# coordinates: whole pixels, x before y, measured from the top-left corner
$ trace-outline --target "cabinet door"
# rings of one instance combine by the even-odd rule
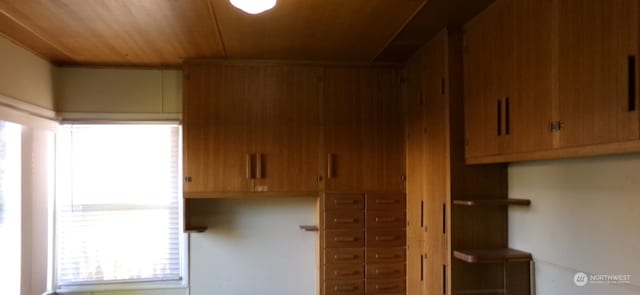
[[[503,130],[505,139],[503,151],[505,154],[548,150],[552,148],[553,137],[548,127],[552,120],[553,80],[553,56],[554,48],[552,23],[553,0],[521,0],[513,1],[499,0],[503,2],[508,2],[507,24],[505,28],[506,33],[504,39],[508,41],[509,54],[503,59],[493,60],[504,62],[507,67],[508,79],[504,79],[506,90],[503,100],[504,108],[504,123]]]
[[[423,241],[417,240],[413,240],[409,239],[408,243],[407,254],[407,272],[406,276],[407,284],[407,295],[424,295],[424,276],[425,272],[424,265],[424,252]]]
[[[363,178],[363,190],[368,191],[381,191],[404,192],[405,161],[404,156],[405,148],[404,143],[405,139],[403,106],[400,86],[399,71],[392,68],[368,68],[361,71],[361,117],[362,121],[360,126],[363,144],[362,148],[363,164],[362,168]]]
[[[295,66],[286,66],[263,66],[254,69],[252,81],[252,112],[254,120],[253,128],[254,144],[254,150],[257,154],[257,176],[255,187],[255,191],[294,192],[307,192],[319,190],[318,178],[321,174],[322,123],[321,112],[321,98],[322,90],[321,81],[322,69],[317,67]]]
[[[564,124],[560,134],[560,147],[572,147],[634,140],[639,138],[637,102],[637,94],[630,90],[630,75],[637,78],[638,28],[638,0],[559,0],[559,96],[558,106],[559,118]]]
[[[449,105],[449,94],[446,87],[443,92],[442,82],[448,72],[447,51],[447,33],[443,32],[430,41],[425,50],[425,68],[429,69],[423,79],[425,94],[425,114],[427,130],[425,139],[427,148],[424,155],[425,167],[425,196],[424,194],[426,232],[425,237],[425,252],[427,256],[425,263],[425,280],[429,283],[425,286],[428,294],[443,294],[442,277],[441,278],[443,266],[446,262],[445,258],[447,254],[445,229],[446,223],[445,205],[450,195],[450,170],[451,148]]]
[[[410,60],[405,68],[405,73],[406,79],[403,85],[403,93],[405,97],[407,119],[406,124],[407,139],[406,140],[406,159],[407,179],[406,183],[407,199],[407,220],[408,222],[407,233],[409,239],[423,239],[423,217],[424,209],[423,205],[424,187],[424,168],[423,155],[425,147],[424,142],[424,110],[422,84],[422,72],[424,68],[422,61],[422,50],[420,53]]]
[[[465,27],[464,52],[465,121],[466,141],[466,158],[500,154],[502,150],[502,139],[504,135],[503,125],[504,115],[503,110],[506,96],[504,87],[505,79],[509,78],[508,68],[504,61],[511,53],[509,49],[510,41],[507,37],[508,31],[506,20],[509,12],[508,1],[497,1],[476,17]]]
[[[363,134],[360,125],[362,114],[362,98],[360,78],[360,68],[348,68],[332,67],[325,70],[324,85],[324,120],[325,124],[324,133],[326,181],[325,185],[326,191],[355,191],[362,190],[362,175],[361,170],[363,158],[362,154],[363,144],[362,140]]]
[[[184,69],[185,78],[184,82],[183,123],[184,173],[186,181],[184,187],[184,193],[223,192],[252,191],[252,181],[247,173],[247,157],[250,153],[250,135],[251,117],[249,112],[251,100],[248,95],[249,79],[246,71],[239,67],[225,66],[186,65]]]

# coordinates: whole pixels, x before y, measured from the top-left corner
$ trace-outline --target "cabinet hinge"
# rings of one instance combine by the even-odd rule
[[[184,79],[186,80],[190,80],[191,78],[190,74],[184,74]]]
[[[322,182],[323,181],[323,177],[321,176],[316,176],[316,181],[318,182]]]
[[[401,178],[402,181],[406,181],[407,179],[406,175],[402,175]]]
[[[548,128],[550,133],[553,133],[558,132],[564,130],[564,125],[565,127],[564,121],[553,121],[555,122],[550,122]]]
[[[184,182],[187,183],[191,183],[192,181],[192,177],[188,176],[186,177],[184,177]]]

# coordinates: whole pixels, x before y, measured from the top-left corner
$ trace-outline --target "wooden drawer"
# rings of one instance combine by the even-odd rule
[[[367,228],[399,228],[403,229],[406,228],[406,215],[405,211],[367,211],[366,216],[366,224]]]
[[[365,274],[364,271],[364,264],[326,264],[325,267],[325,279],[330,280],[360,279],[363,279]]]
[[[401,262],[406,262],[406,248],[402,247],[403,248],[368,248],[366,252],[366,264],[384,263]]]
[[[381,210],[379,211],[394,210],[405,210],[406,204],[406,199],[405,194],[397,194],[371,193],[366,195],[366,211],[374,211]]]
[[[324,207],[325,211],[338,210],[364,210],[365,206],[363,194],[332,194],[326,193],[324,199]]]
[[[364,264],[365,260],[365,250],[362,248],[351,249],[349,248],[335,248],[333,249],[325,249],[324,262],[326,264],[343,264],[347,263],[356,264]]]
[[[360,248],[364,246],[365,239],[363,230],[325,230],[325,248]]]
[[[325,289],[324,291],[325,295],[333,295],[337,294],[342,295],[364,295],[365,287],[364,280],[325,280]]]
[[[366,290],[367,294],[384,294],[397,293],[401,293],[405,291],[405,285],[406,283],[404,278],[399,278],[397,279],[375,279],[367,280],[366,285]]]
[[[405,263],[389,263],[385,264],[366,264],[366,279],[385,279],[400,278],[404,278],[406,271],[406,267]]]
[[[368,230],[367,234],[366,247],[404,247],[406,244],[406,231],[403,229],[375,229],[373,230]]]
[[[329,211],[325,212],[325,218],[324,220],[326,229],[360,229],[364,228],[364,211],[341,210],[339,211]]]

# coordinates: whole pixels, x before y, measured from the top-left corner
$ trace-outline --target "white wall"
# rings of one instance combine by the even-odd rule
[[[52,66],[46,61],[15,45],[8,40],[0,37],[0,95],[6,96],[48,109],[53,111],[54,105]]]
[[[155,115],[159,118],[173,118],[180,115],[181,111],[182,83],[182,74],[180,70],[102,68],[64,67],[56,69],[56,110],[63,117],[75,119],[97,119],[91,115],[97,113],[120,114],[130,114],[126,118],[136,119],[136,117]]]
[[[316,280],[317,276],[316,251],[317,233],[300,231],[298,225],[316,224],[316,198],[295,198],[291,199],[207,200],[198,205],[197,215],[205,217],[194,218],[210,227],[206,233],[191,235],[191,295],[312,295],[316,294]]]
[[[619,295],[640,294],[640,154],[535,162],[512,164],[509,168],[509,196],[513,198],[530,198],[533,204],[527,208],[511,208],[509,212],[509,242],[511,247],[533,252],[535,264],[535,284],[538,295],[594,295],[598,294]],[[588,284],[584,287],[576,287],[573,282],[573,275],[579,271],[588,274],[631,274],[631,284],[605,285]]]

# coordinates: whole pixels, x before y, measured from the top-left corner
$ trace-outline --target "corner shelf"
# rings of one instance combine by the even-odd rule
[[[500,248],[496,249],[481,249],[459,250],[453,250],[453,256],[457,259],[471,264],[482,263],[492,263],[515,262],[527,262],[532,260],[532,256],[531,253],[526,252],[509,248]]]
[[[454,200],[452,204],[459,206],[469,206],[467,207],[476,206],[509,206],[513,205],[518,206],[529,206],[531,203],[531,201],[527,199],[493,199],[489,200]]]

